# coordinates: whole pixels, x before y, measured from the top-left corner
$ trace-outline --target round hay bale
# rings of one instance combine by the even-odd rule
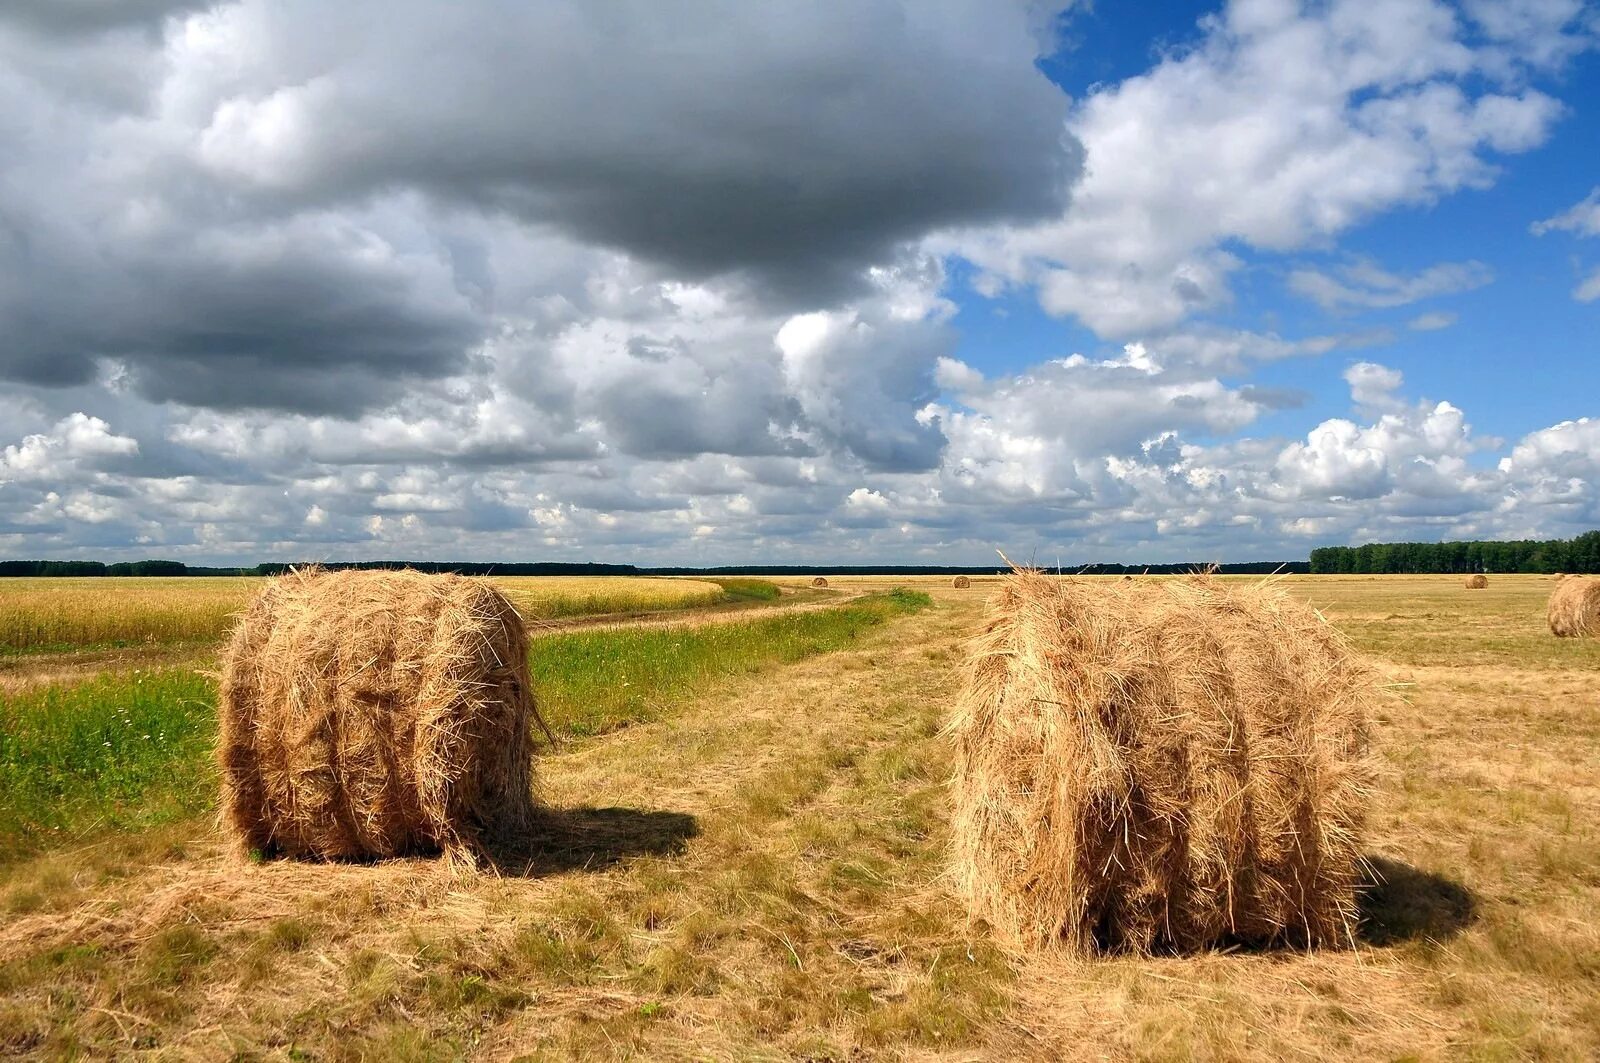
[[[956,589],[968,589],[971,585],[971,581],[969,577],[965,575],[956,575],[952,581],[952,587]]]
[[[1233,585],[1203,576],[1181,581],[1062,581],[1019,570],[991,600],[984,628],[972,644],[965,685],[946,733],[957,739],[952,854],[954,881],[970,907],[1009,948],[1065,951],[1199,949],[1226,941],[1331,945],[1352,941],[1367,805],[1377,770],[1369,747],[1367,715],[1380,687],[1374,673],[1316,613],[1269,584]]]
[[[811,585],[814,587],[824,588],[828,586],[828,580],[822,576],[817,576],[811,581]]]
[[[1488,585],[1488,581],[1485,575],[1481,573],[1476,573],[1469,576],[1465,581],[1465,587],[1468,589],[1485,589]]]
[[[1125,574],[1122,576],[1122,580],[1131,582],[1133,580],[1133,576],[1130,574]]]
[[[531,725],[543,727],[531,691],[524,622],[509,601],[487,580],[403,571],[331,571],[302,568],[272,581],[253,599],[222,655],[219,700],[222,823],[244,849],[300,857],[355,859],[441,851],[452,861],[477,864],[487,838],[523,834],[534,820]]]
[[[1591,636],[1600,638],[1600,577],[1566,576],[1558,582],[1548,602],[1547,619],[1551,632],[1558,637],[1573,638]]]

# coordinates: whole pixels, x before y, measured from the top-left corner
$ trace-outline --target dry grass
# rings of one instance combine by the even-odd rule
[[[1547,622],[1552,633],[1559,637],[1574,638],[1600,634],[1600,577],[1572,577],[1559,579],[1547,605]]]
[[[1395,781],[1375,809],[1368,852],[1387,881],[1365,899],[1360,947],[1338,952],[1205,953],[1184,958],[1008,961],[970,934],[942,875],[951,748],[935,731],[951,706],[962,639],[977,623],[982,595],[954,593],[944,579],[917,581],[941,606],[866,633],[851,649],[720,682],[709,693],[640,724],[540,760],[546,797],[569,813],[551,826],[528,873],[463,882],[429,860],[362,866],[277,863],[241,868],[193,821],[54,852],[0,873],[0,1050],[42,1056],[158,1053],[171,1058],[643,1057],[647,1058],[1582,1059],[1600,1055],[1600,724],[1600,640],[1552,640],[1543,617],[1550,580],[1504,576],[1470,597],[1455,578],[1294,578],[1283,585],[1322,608],[1405,692],[1374,721]],[[837,579],[844,591],[887,582]]]
[[[411,572],[335,572],[304,568],[270,581],[247,610],[222,656],[218,710],[223,822],[245,852],[350,859],[442,850],[452,861],[476,865],[490,836],[520,836],[533,822],[532,749],[534,724],[548,733],[534,703],[523,619],[489,580]]]
[[[1134,585],[1120,580],[1064,580],[1026,569],[1011,575],[989,604],[983,631],[972,643],[967,678],[949,729],[956,740],[953,874],[962,893],[1007,945],[1023,949],[1193,951],[1227,942],[1259,945],[1282,941],[1336,947],[1353,942],[1364,827],[1376,772],[1369,751],[1368,716],[1378,695],[1376,678],[1328,623],[1269,583],[1230,584],[1204,576]]]

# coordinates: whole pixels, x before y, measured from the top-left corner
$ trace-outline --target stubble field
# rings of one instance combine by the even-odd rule
[[[1283,582],[1351,635],[1393,684],[1376,729],[1388,770],[1368,850],[1384,881],[1369,891],[1358,948],[1312,954],[1275,951],[1145,959],[1020,961],[998,953],[949,896],[943,872],[950,748],[938,731],[956,695],[963,639],[976,626],[990,581],[835,579],[827,592],[807,592],[796,579],[768,611],[680,613],[674,622],[554,632],[533,641],[534,673],[562,743],[538,761],[543,796],[555,810],[527,861],[470,879],[423,858],[360,866],[235,862],[211,827],[210,684],[192,662],[134,658],[97,677],[80,670],[0,692],[0,1053],[47,1058],[144,1054],[179,1059],[603,1058],[1580,1059],[1600,1056],[1600,643],[1552,639],[1543,626],[1549,578],[1495,577],[1483,592],[1446,577],[1296,577]]]

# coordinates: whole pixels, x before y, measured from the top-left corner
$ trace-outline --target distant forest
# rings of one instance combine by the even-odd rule
[[[1323,547],[1312,550],[1309,561],[1223,563],[1215,567],[1222,574],[1314,573],[1319,574],[1458,574],[1476,572],[1505,573],[1600,573],[1600,533],[1598,529],[1567,540],[1481,541],[1430,543],[1380,543],[1351,547]],[[416,562],[395,561],[323,562],[322,567],[337,569],[395,569],[408,567],[422,571],[501,576],[588,575],[768,576],[773,575],[987,575],[1007,571],[1004,566],[890,566],[760,565],[708,567],[645,567],[623,564],[540,562],[536,563]],[[278,575],[294,566],[280,561],[245,567],[203,567],[167,560],[111,563],[88,561],[0,560],[0,576],[159,576]],[[1061,566],[1061,571],[1079,574],[1175,574],[1210,567],[1209,562],[1149,564],[1097,563]]]
[[[540,562],[523,563],[369,561],[371,562],[319,562],[323,568],[364,570],[411,568],[426,572],[448,572],[470,575],[530,576],[549,575],[664,575],[687,576],[852,575],[988,575],[1008,571],[1004,566],[850,566],[782,565],[703,567],[644,567],[622,564]],[[0,576],[90,577],[101,576],[274,576],[296,566],[290,563],[265,563],[247,567],[202,567],[166,560],[112,563],[81,561],[20,560],[0,562]],[[1207,563],[1132,565],[1110,563],[1063,567],[1061,571],[1086,574],[1163,574],[1184,573],[1211,566]],[[1215,570],[1225,574],[1309,573],[1310,567],[1305,561],[1222,563]]]
[[[1350,547],[1324,547],[1310,551],[1310,572],[1322,574],[1364,573],[1423,573],[1456,574],[1480,572],[1497,573],[1600,573],[1600,531],[1590,531],[1568,540],[1472,541],[1432,543],[1381,543]]]

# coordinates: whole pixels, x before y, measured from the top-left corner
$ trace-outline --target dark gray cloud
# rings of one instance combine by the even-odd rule
[[[938,228],[1050,216],[1081,167],[1080,151],[1063,129],[1067,100],[1032,66],[1036,45],[1025,4],[867,2],[750,4],[738,2],[596,5],[579,0],[533,5],[503,0],[441,6],[428,0],[362,0],[333,7],[305,0],[245,5],[223,16],[251,34],[239,76],[214,87],[215,109],[198,142],[208,167],[267,198],[328,203],[400,185],[497,210],[665,264],[685,276],[745,273],[775,294],[805,303],[830,300],[896,245]]]
[[[159,26],[166,17],[206,8],[214,0],[8,0],[0,10],[0,24],[13,24],[43,35],[58,36],[78,36],[134,27],[152,29]]]
[[[421,384],[481,374],[480,344],[517,324],[631,312],[617,293],[596,294],[596,261],[616,248],[664,282],[718,278],[747,312],[780,313],[871,293],[864,273],[900,246],[943,227],[1042,217],[1054,213],[1082,163],[1063,127],[1067,101],[1035,68],[1029,4],[440,3],[360,0],[333,6],[307,0],[26,2],[0,15],[0,56],[26,59],[0,71],[0,379],[55,387],[85,386],[111,371],[145,399],[220,409],[261,409],[353,417],[392,404]],[[598,415],[629,454],[794,453],[773,431],[797,420],[780,382],[753,396],[753,406],[719,409],[675,383],[652,378],[598,395]],[[927,431],[828,431],[877,466],[926,466]],[[492,247],[495,227],[548,235],[524,242],[583,265],[525,268]],[[642,366],[686,350],[669,332],[629,348]],[[752,401],[752,387],[717,383],[731,403]],[[565,288],[527,287],[531,278],[562,277]]]
[[[452,287],[450,275],[429,259],[406,256],[353,226],[297,223],[196,234],[166,231],[109,247],[86,248],[74,236],[36,218],[33,230],[12,218],[0,233],[0,320],[6,325],[0,372],[14,381],[61,386],[86,383],[109,361],[126,366],[132,386],[147,398],[223,409],[250,408],[353,414],[400,398],[409,383],[461,371],[467,353],[490,327]]]

